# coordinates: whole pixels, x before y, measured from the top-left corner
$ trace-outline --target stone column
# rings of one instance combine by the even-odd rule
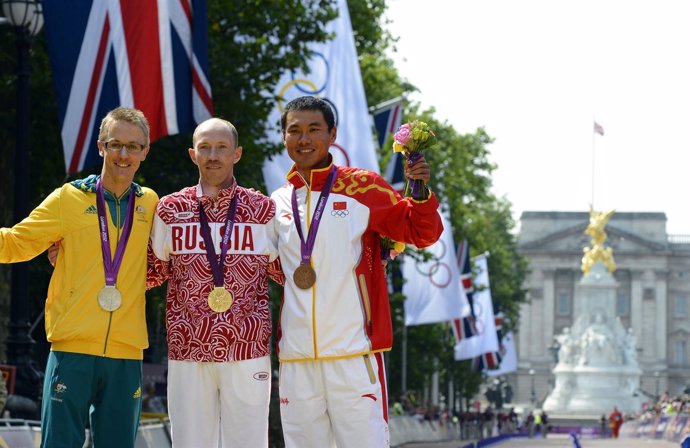
[[[529,363],[528,359],[530,358],[530,349],[531,335],[529,330],[532,326],[531,313],[532,303],[524,303],[520,305],[520,330],[517,336],[517,343],[518,341],[517,352],[521,355],[518,359],[518,363],[522,368],[523,364]],[[531,301],[534,301],[533,297]]]
[[[641,348],[641,343],[643,339],[643,327],[642,323],[643,309],[642,303],[643,299],[643,288],[642,279],[644,271],[640,270],[631,270],[631,303],[630,318],[631,326],[637,338],[638,344]],[[644,359],[650,354],[643,352],[639,355]]]
[[[544,296],[542,305],[536,312],[536,318],[532,323],[532,330],[534,337],[532,340],[532,358],[538,361],[543,360],[545,355],[549,356],[545,343],[552,340],[553,332],[554,313],[555,295],[555,269],[542,269],[543,278],[542,282],[544,289]]]
[[[655,335],[657,362],[661,362],[665,364],[668,357],[667,346],[667,341],[668,335],[667,326],[668,282],[669,272],[666,270],[655,270],[655,293],[656,315],[656,328]]]

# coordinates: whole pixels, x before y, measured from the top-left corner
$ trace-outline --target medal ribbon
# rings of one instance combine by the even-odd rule
[[[205,245],[207,258],[210,264],[213,275],[215,287],[224,287],[224,278],[223,271],[224,261],[230,244],[230,240],[235,218],[237,206],[237,190],[236,190],[228,210],[225,222],[225,230],[221,242],[221,256],[219,262],[215,261],[217,257],[211,235],[209,223],[203,207],[199,200],[200,229]]]
[[[292,195],[292,207],[295,225],[301,244],[301,264],[309,264],[315,241],[316,236],[322,215],[323,211],[335,180],[336,166],[332,166],[320,195],[313,215],[306,242],[303,235],[297,202],[296,189],[293,188]]]
[[[123,258],[126,246],[131,233],[132,228],[134,211],[135,193],[134,189],[130,187],[130,194],[126,212],[126,217],[121,238],[117,244],[114,259],[111,255],[109,236],[103,188],[100,176],[97,181],[97,211],[100,231],[106,286],[115,286],[117,277]]]

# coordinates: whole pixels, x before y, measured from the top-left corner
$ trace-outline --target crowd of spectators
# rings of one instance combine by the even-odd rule
[[[496,410],[492,405],[488,405],[482,410],[477,401],[471,409],[450,411],[428,404],[416,404],[413,395],[406,395],[394,401],[391,410],[392,415],[407,415],[427,423],[433,427],[443,428],[447,427],[456,431],[462,439],[480,440],[491,437],[506,434],[526,433],[531,437],[538,435],[546,438],[549,426],[548,417],[544,411],[535,412],[529,411],[520,416],[513,407]]]
[[[660,395],[659,399],[655,402],[650,403],[648,402],[643,403],[642,407],[635,415],[625,416],[629,418],[650,419],[662,416],[668,416],[683,415],[690,416],[690,395],[686,394],[677,396],[671,396],[668,391],[667,391]]]

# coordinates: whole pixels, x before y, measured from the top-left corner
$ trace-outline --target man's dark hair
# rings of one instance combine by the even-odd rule
[[[287,114],[291,111],[304,111],[306,110],[321,111],[326,122],[329,131],[335,127],[335,118],[334,113],[329,103],[319,98],[312,96],[301,96],[287,103],[281,116],[281,127],[283,134],[286,129]]]

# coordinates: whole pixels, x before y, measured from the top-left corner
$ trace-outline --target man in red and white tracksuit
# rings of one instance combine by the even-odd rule
[[[271,194],[276,203],[279,254],[285,277],[285,287],[279,322],[280,394],[282,424],[286,448],[320,448],[336,446],[340,448],[376,448],[389,446],[386,387],[382,352],[390,350],[392,343],[392,327],[386,281],[380,253],[380,235],[425,248],[438,240],[443,229],[435,196],[431,194],[424,200],[403,199],[377,174],[356,168],[334,167],[328,149],[336,137],[333,111],[325,101],[312,97],[301,97],[286,104],[281,122],[285,147],[295,164],[287,175],[288,183]],[[429,181],[429,166],[423,158],[416,165],[407,169],[408,178]],[[317,230],[313,245],[308,243],[308,235],[316,225]],[[303,274],[305,270],[315,273],[315,282]],[[297,230],[297,219],[303,236]]]
[[[173,443],[176,448],[217,447],[268,447],[268,416],[271,380],[270,349],[271,322],[269,309],[267,276],[280,280],[277,261],[273,220],[275,213],[275,203],[261,193],[238,186],[233,177],[233,165],[239,161],[242,152],[234,126],[227,121],[213,118],[200,124],[194,134],[193,145],[189,152],[200,173],[199,184],[161,198],[157,208],[152,231],[148,281],[150,287],[168,280],[166,317],[168,349],[168,401]],[[226,310],[213,308],[208,295],[215,289],[228,292],[231,299]],[[205,236],[200,221],[202,211],[209,226]],[[229,237],[225,256],[221,258],[223,237]],[[205,241],[213,241],[213,257],[209,256]],[[212,261],[221,280],[216,284]]]

